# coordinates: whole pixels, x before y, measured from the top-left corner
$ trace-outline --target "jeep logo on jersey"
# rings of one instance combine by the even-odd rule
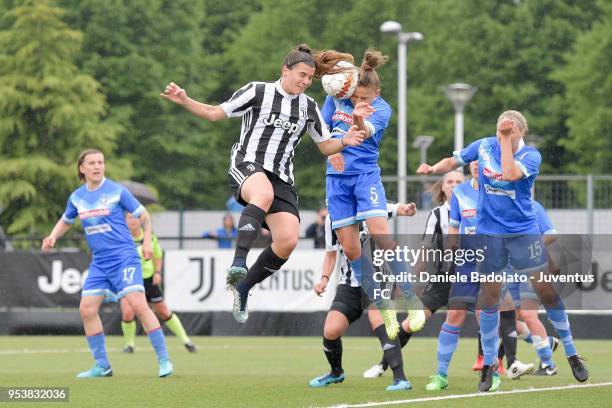
[[[285,121],[279,118],[278,118],[277,114],[271,114],[268,118],[263,120],[263,123],[267,126],[271,126],[282,129],[287,131],[288,134],[293,134],[299,129],[299,125],[295,123],[291,123],[290,121]]]

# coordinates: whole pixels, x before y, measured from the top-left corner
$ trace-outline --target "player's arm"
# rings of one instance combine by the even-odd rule
[[[524,177],[524,173],[515,161],[512,146],[512,138],[516,137],[516,133],[519,131],[515,123],[511,119],[507,118],[501,120],[497,128],[497,133],[500,138],[502,174],[502,180],[507,181],[516,181]]]
[[[364,131],[358,129],[357,126],[353,126],[340,138],[330,138],[326,140],[319,142],[317,146],[321,153],[328,156],[341,152],[345,147],[350,146],[357,146],[361,144],[365,139],[365,135]]]
[[[434,165],[429,165],[425,163],[420,164],[417,170],[417,174],[425,175],[440,174],[444,174],[448,172],[456,169],[462,165],[453,157],[448,157],[441,160]]]
[[[60,238],[70,229],[71,225],[70,223],[67,223],[63,218],[58,221],[53,229],[49,235],[43,239],[41,249],[44,251],[48,251],[53,248],[57,240]]]
[[[143,240],[142,249],[143,259],[147,260],[151,259],[152,255],[152,223],[150,215],[146,209],[143,209],[139,216],[140,221],[142,226],[144,235]]]
[[[315,292],[319,297],[324,293],[333,273],[336,264],[337,254],[336,249],[331,251],[326,251],[325,256],[323,261],[322,270],[321,276],[319,282],[316,283],[314,287]]]
[[[227,116],[223,108],[219,105],[210,105],[199,102],[187,96],[186,91],[182,88],[173,82],[170,82],[166,87],[165,91],[160,94],[162,97],[175,103],[198,117],[211,121],[216,121],[227,118]]]
[[[366,139],[372,136],[373,132],[372,130],[372,126],[367,126],[365,121],[375,110],[371,105],[366,102],[360,102],[355,105],[352,115],[353,119],[353,125],[357,126],[359,130],[363,130],[365,135]]]

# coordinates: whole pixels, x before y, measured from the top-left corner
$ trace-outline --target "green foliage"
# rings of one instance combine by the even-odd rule
[[[76,171],[73,167],[78,154],[84,147],[95,146],[110,154],[114,148],[118,126],[102,121],[105,111],[105,97],[99,90],[99,84],[92,77],[81,72],[74,62],[82,41],[82,33],[69,28],[62,20],[63,12],[46,1],[27,1],[5,14],[3,24],[7,29],[0,31],[0,92],[4,97],[0,100],[0,171],[0,207],[4,208],[0,218],[10,233],[24,232],[39,233],[49,228],[61,213],[69,191],[77,186]]]

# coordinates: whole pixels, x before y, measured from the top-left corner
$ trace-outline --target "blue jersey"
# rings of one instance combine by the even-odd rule
[[[379,147],[383,134],[389,123],[392,112],[388,103],[379,96],[371,103],[375,111],[365,122],[372,136],[356,147],[351,146],[344,148],[342,153],[344,157],[345,167],[343,172],[337,172],[328,162],[327,169],[327,174],[338,175],[355,175],[380,170],[378,165]],[[323,119],[329,128],[333,138],[340,138],[348,131],[353,124],[352,112],[354,107],[350,99],[338,99],[327,96],[321,112]]]
[[[540,234],[544,235],[549,234],[557,234],[556,230],[544,208],[540,203],[534,200],[533,202],[536,213],[537,220]]]
[[[119,258],[126,256],[138,255],[133,239],[125,221],[125,210],[137,218],[145,209],[125,187],[108,179],[104,179],[99,187],[93,191],[88,190],[85,183],[73,192],[69,197],[66,209],[62,217],[63,222],[73,224],[77,216],[80,218],[94,261],[107,258]]]
[[[539,168],[541,161],[541,155],[535,147],[525,145],[522,140],[514,157],[515,162],[522,172],[524,177],[515,181],[502,181],[501,148],[495,136],[477,140],[459,152],[454,152],[454,156],[457,162],[462,166],[478,159],[479,169],[479,192],[477,222],[479,234],[517,234],[538,233],[537,219],[531,193],[531,189],[539,172]]]
[[[478,189],[474,189],[474,178],[455,187],[450,202],[450,216],[449,225],[459,229],[459,234],[466,235],[476,234],[477,213],[478,193]]]

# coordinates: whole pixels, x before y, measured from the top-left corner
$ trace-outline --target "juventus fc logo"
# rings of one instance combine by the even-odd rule
[[[198,300],[201,302],[205,301],[211,294],[214,288],[215,262],[215,258],[210,258],[208,264],[208,268],[206,268],[204,257],[193,257],[188,260],[197,264],[198,266],[198,283],[196,287],[191,290],[191,294],[198,296]]]

